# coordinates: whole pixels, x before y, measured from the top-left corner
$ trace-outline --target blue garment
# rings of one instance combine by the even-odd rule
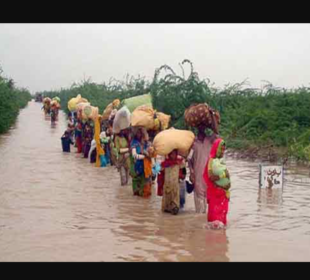
[[[63,136],[61,137],[62,145],[63,152],[70,152],[70,144],[74,144],[73,143],[70,137]]]
[[[111,155],[110,154],[110,150],[108,144],[104,144],[105,155],[107,164],[110,164],[110,159]]]
[[[144,177],[144,161],[140,159],[141,160],[137,159],[139,160],[135,160],[135,163],[134,168],[137,176],[141,176],[142,174]],[[134,139],[133,139],[131,143],[131,149],[136,148],[137,155],[138,154],[143,154],[144,151],[141,151],[141,146],[138,140]],[[145,143],[143,148],[144,148],[145,151],[147,148],[147,143]]]
[[[103,167],[106,167],[107,164],[106,157],[105,155],[100,155],[100,161],[101,165],[99,166]]]
[[[152,168],[152,172],[153,176],[155,176],[159,174],[161,170],[161,167],[159,163],[157,161],[154,166]]]
[[[180,208],[184,208],[184,207],[186,200],[186,185],[185,181],[182,181],[178,184],[180,184]]]

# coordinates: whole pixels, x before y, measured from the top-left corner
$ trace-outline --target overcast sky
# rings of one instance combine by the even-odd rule
[[[6,76],[13,78],[19,87],[26,87],[32,92],[68,87],[75,81],[80,81],[84,76],[91,77],[93,81],[98,82],[108,81],[112,77],[123,80],[127,73],[152,78],[155,69],[164,64],[171,66],[177,73],[182,74],[178,64],[185,58],[192,60],[195,69],[199,74],[200,78],[209,78],[216,86],[221,87],[225,84],[230,83],[240,82],[247,78],[253,87],[260,87],[263,80],[268,80],[277,86],[288,87],[309,86],[310,80],[310,24],[0,24],[0,64]],[[189,69],[187,65],[187,74]]]

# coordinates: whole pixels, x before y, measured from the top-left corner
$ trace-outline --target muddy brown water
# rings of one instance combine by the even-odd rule
[[[57,125],[51,126],[50,118],[45,118],[41,109],[41,103],[29,102],[28,106],[20,112],[17,122],[8,133],[0,136],[0,261],[310,261],[310,187],[309,170],[301,167],[287,168],[285,172],[285,183],[283,191],[275,190],[267,191],[258,187],[258,163],[227,158],[227,164],[232,177],[232,186],[230,208],[228,216],[228,228],[224,230],[205,229],[206,215],[195,214],[192,194],[187,195],[185,210],[176,216],[160,212],[161,198],[157,197],[155,186],[151,199],[145,199],[133,196],[130,186],[120,187],[119,173],[112,167],[97,168],[72,150],[70,154],[62,154],[60,138],[66,126],[65,116],[61,113]]]

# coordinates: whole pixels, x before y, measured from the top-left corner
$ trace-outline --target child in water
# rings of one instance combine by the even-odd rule
[[[72,142],[70,133],[72,133],[68,130],[66,130],[61,138],[62,144],[63,152],[70,152],[70,144],[74,145],[73,144],[75,143]]]
[[[164,184],[163,188],[162,207],[162,211],[172,213],[173,215],[177,215],[179,211],[180,207],[180,187],[179,185],[180,169],[182,169],[186,166],[182,157],[178,156],[178,150],[173,150],[168,156],[168,157],[165,161],[161,163],[161,166],[164,170]]]

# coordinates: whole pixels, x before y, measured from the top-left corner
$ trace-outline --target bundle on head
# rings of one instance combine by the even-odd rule
[[[147,105],[141,105],[134,110],[131,116],[131,125],[134,126],[140,126],[145,128],[148,130],[153,130],[157,131],[159,130],[163,130],[167,128],[169,124],[171,116],[163,113],[157,112],[153,110],[151,106]]]
[[[126,106],[124,106],[116,113],[113,122],[113,133],[118,133],[122,130],[126,129],[126,128],[130,127],[130,112]]]
[[[188,126],[195,127],[202,125],[207,126],[205,127],[210,128],[216,133],[218,133],[218,126],[220,123],[220,116],[219,112],[213,109],[206,103],[201,103],[197,104],[193,104],[188,108],[185,110],[184,117],[185,121]]]
[[[51,103],[51,99],[49,97],[45,97],[43,100],[43,103],[49,105]]]
[[[98,107],[95,107],[90,105],[86,105],[83,109],[82,113],[82,117],[84,114],[88,120],[89,119],[93,121],[98,117],[98,111],[99,111]]]
[[[120,100],[118,99],[116,99],[106,107],[102,114],[102,119],[103,121],[108,120],[113,110],[118,108],[120,104]]]
[[[77,105],[81,103],[87,103],[88,101],[88,100],[84,98],[83,99],[79,93],[77,96],[78,97],[72,98],[68,101],[68,107],[69,111],[76,111],[77,109]]]
[[[166,156],[174,150],[178,150],[179,154],[185,157],[187,156],[192,145],[194,141],[195,137],[194,133],[190,131],[186,130],[182,130],[171,128],[170,129],[159,132],[154,139],[153,144],[155,150],[158,155]]]

